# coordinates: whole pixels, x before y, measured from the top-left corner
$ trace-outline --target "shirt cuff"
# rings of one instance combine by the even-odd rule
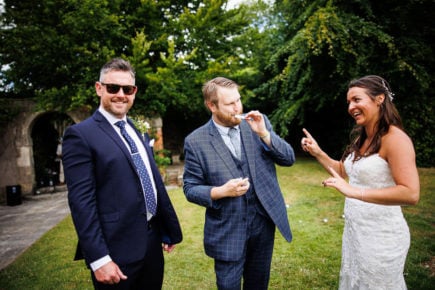
[[[112,261],[111,257],[108,255],[105,256],[91,263],[90,266],[91,268],[94,272],[104,265]]]

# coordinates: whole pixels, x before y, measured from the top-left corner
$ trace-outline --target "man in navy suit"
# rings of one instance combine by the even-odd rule
[[[137,88],[135,84],[135,73],[129,62],[116,57],[101,68],[99,81],[95,85],[96,92],[100,99],[100,106],[93,116],[67,129],[63,139],[63,162],[68,192],[68,198],[73,220],[78,237],[76,259],[84,258],[86,263],[91,269],[91,275],[95,289],[161,289],[163,280],[164,263],[163,250],[170,252],[182,239],[181,229],[176,215],[152,155],[148,136],[142,136],[126,116],[134,101]],[[145,191],[154,199],[154,211],[147,207]],[[143,170],[137,170],[135,153],[139,154]],[[124,127],[130,138],[124,137],[118,121],[123,121]],[[144,182],[142,173],[148,175],[148,182]]]
[[[295,162],[294,151],[290,145],[274,133],[266,116],[255,110],[242,116],[243,109],[237,83],[221,76],[205,83],[202,90],[205,104],[212,114],[210,121],[187,136],[184,145],[185,162],[184,175],[184,193],[189,201],[205,207],[206,211],[204,231],[204,245],[206,254],[214,259],[217,284],[218,289],[240,289],[243,276],[243,289],[267,289],[268,287],[275,232],[275,225],[289,243],[292,238],[284,200],[277,179],[275,165],[290,166]],[[235,132],[233,137],[231,130]]]

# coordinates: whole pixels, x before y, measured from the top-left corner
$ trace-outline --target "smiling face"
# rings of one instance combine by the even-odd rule
[[[214,121],[219,124],[226,127],[232,127],[240,124],[241,120],[234,117],[234,115],[241,114],[243,111],[243,107],[241,101],[241,97],[236,87],[233,88],[219,87],[217,93],[217,103],[207,102],[207,105],[210,111],[212,112]]]
[[[382,94],[375,97],[368,95],[365,88],[357,87],[353,87],[348,90],[347,96],[348,108],[348,112],[355,120],[357,125],[360,125],[366,127],[373,127],[377,122],[379,118],[380,114],[380,106],[384,100],[384,95]]]
[[[132,106],[134,102],[135,97],[135,93],[127,96],[121,88],[117,93],[112,94],[107,91],[107,87],[101,83],[111,84],[115,84],[123,86],[128,85],[135,85],[135,81],[131,73],[127,71],[120,71],[114,70],[106,73],[101,80],[101,82],[96,82],[95,86],[97,95],[100,97],[100,103],[104,109],[118,118],[123,118],[127,113]]]

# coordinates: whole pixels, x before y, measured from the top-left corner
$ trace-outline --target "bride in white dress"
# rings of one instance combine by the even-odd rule
[[[401,205],[415,205],[419,199],[420,184],[415,159],[415,152],[412,142],[403,129],[400,117],[393,103],[393,95],[387,82],[379,76],[366,76],[350,82],[347,95],[348,113],[356,120],[356,125],[351,135],[353,137],[341,160],[334,160],[321,150],[316,141],[307,130],[303,129],[305,135],[301,142],[303,150],[313,155],[332,176],[321,183],[326,186],[335,188],[345,196],[345,223],[342,241],[342,261],[340,273],[340,289],[407,289],[403,274],[405,262],[410,243],[409,229],[401,210]]]

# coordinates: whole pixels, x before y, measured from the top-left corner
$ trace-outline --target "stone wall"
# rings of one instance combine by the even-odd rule
[[[18,107],[19,113],[6,127],[5,132],[1,138],[0,161],[0,200],[6,200],[6,186],[20,185],[23,192],[31,192],[33,185],[31,181],[35,179],[31,168],[33,168],[32,147],[31,141],[29,136],[28,125],[29,121],[34,113],[34,105],[32,102],[24,100],[18,100],[13,103]]]
[[[7,125],[3,130],[4,134],[0,138],[0,203],[5,203],[7,198],[7,189],[17,185],[21,186],[21,192],[22,196],[34,194],[36,187],[32,134],[33,126],[38,118],[42,115],[53,112],[43,111],[37,111],[34,103],[30,100],[14,100],[10,105],[18,109],[18,113]],[[156,136],[155,150],[163,149],[162,121],[159,117],[150,121],[150,123],[155,130]],[[66,114],[74,123],[78,123],[90,116],[92,112],[86,111],[73,111]]]
[[[33,194],[36,185],[35,178],[32,137],[32,129],[34,124],[38,117],[44,114],[51,113],[46,111],[37,111],[34,101],[24,99],[22,100],[14,100],[10,104],[13,108],[18,110],[18,114],[9,122],[4,130],[4,134],[0,138],[0,202],[3,203],[6,201],[8,187],[20,185],[22,195]],[[67,114],[75,123],[79,122],[88,116],[88,112],[81,111],[73,112]]]

